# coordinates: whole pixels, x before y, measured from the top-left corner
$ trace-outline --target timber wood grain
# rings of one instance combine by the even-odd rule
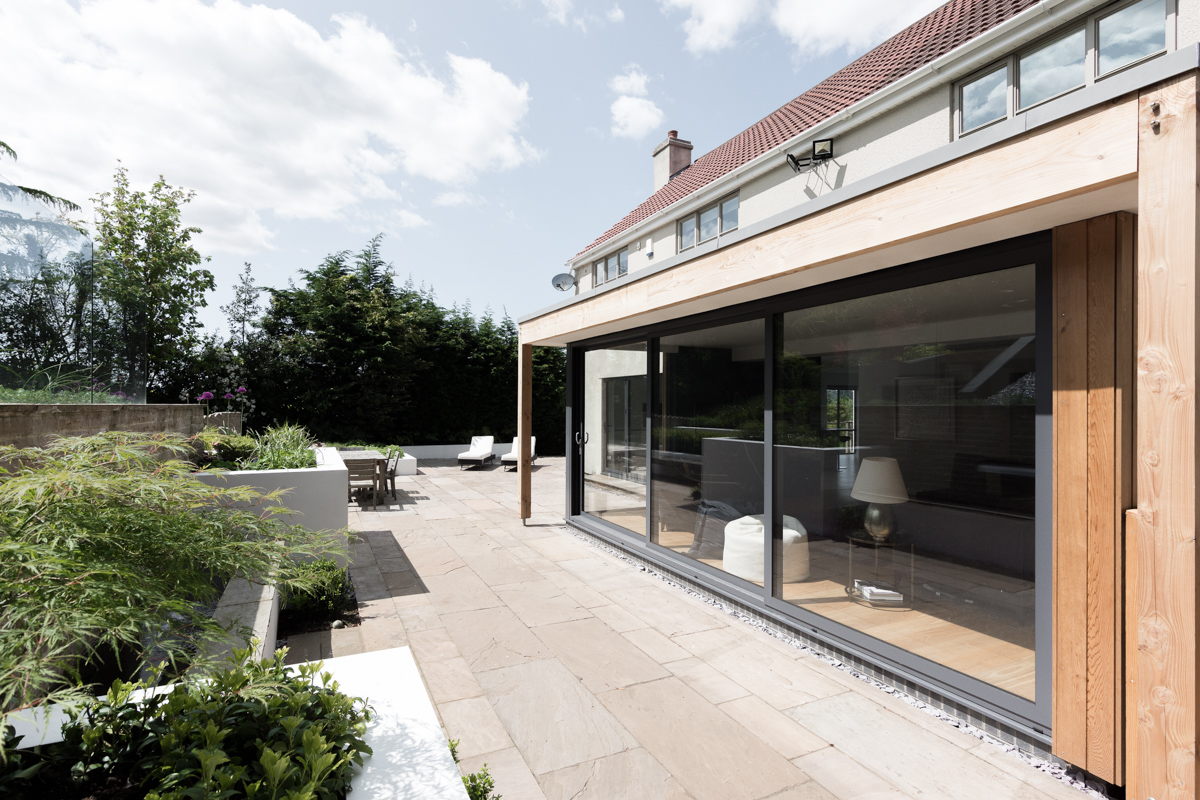
[[[1138,799],[1194,798],[1197,790],[1196,767],[1196,550],[1195,546],[1196,460],[1197,160],[1196,77],[1193,73],[1142,91],[1139,101],[1139,154],[1137,264],[1137,553],[1137,646],[1136,681],[1138,732],[1135,752]]]
[[[1132,456],[1133,246],[1134,216],[1118,212],[1054,229],[1054,451],[1055,455],[1054,566],[1054,639],[1053,749],[1057,755],[1112,783],[1121,784],[1124,773],[1123,514],[1132,499]]]
[[[1137,629],[1138,585],[1137,575],[1138,537],[1138,513],[1136,509],[1125,511],[1125,606],[1126,610],[1124,651],[1125,655],[1125,693],[1124,697],[1125,735],[1124,782],[1127,800],[1146,797],[1140,786],[1137,760],[1139,727],[1138,720]]]
[[[1126,726],[1126,616],[1128,607],[1124,588],[1127,575],[1125,533],[1125,515],[1136,504],[1134,459],[1135,375],[1135,251],[1136,215],[1120,211],[1116,215],[1116,269],[1114,390],[1114,452],[1115,476],[1113,514],[1114,547],[1112,571],[1114,594],[1113,707],[1113,784],[1126,784],[1126,737],[1131,729]]]
[[[1137,156],[1133,133],[1136,127],[1136,101],[1133,97],[1080,114],[1063,122],[979,152],[657,274],[638,279],[635,272],[624,286],[520,324],[521,341],[531,343],[586,339],[588,329],[717,294],[1048,203],[1129,180],[1137,174]]]
[[[1114,778],[1115,709],[1114,692],[1116,661],[1121,656],[1116,644],[1116,585],[1113,571],[1116,533],[1114,437],[1115,419],[1115,370],[1116,220],[1114,214],[1088,220],[1088,320],[1087,533],[1087,770],[1110,781]]]
[[[1054,263],[1055,352],[1054,373],[1054,484],[1055,488],[1054,597],[1054,629],[1053,748],[1056,755],[1073,764],[1087,766],[1087,587],[1088,541],[1087,515],[1088,497],[1088,366],[1087,221],[1083,221],[1056,228],[1053,235]]]

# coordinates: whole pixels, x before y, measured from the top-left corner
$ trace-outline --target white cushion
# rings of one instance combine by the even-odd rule
[[[459,454],[458,458],[481,458],[492,453],[494,437],[490,436],[476,436],[472,438],[470,450]]]
[[[517,454],[517,439],[514,438],[511,451],[501,456],[501,462],[516,462],[518,457]],[[536,437],[531,437],[530,447],[533,459],[536,459]]]
[[[725,527],[725,536],[723,556],[723,567],[725,571],[752,582],[762,583],[764,578],[764,515],[749,515],[729,522]],[[783,515],[783,533],[782,542],[783,574],[782,578],[785,583],[801,581],[809,578],[809,560],[807,531],[795,517]]]

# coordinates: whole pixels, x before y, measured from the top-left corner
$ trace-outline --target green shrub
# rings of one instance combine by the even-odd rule
[[[208,644],[227,641],[231,633],[204,611],[216,601],[221,583],[237,576],[266,577],[282,589],[312,584],[296,562],[345,552],[337,537],[311,532],[262,513],[261,504],[279,502],[284,492],[263,493],[248,487],[210,487],[193,478],[193,466],[179,458],[193,453],[192,443],[180,436],[112,432],[91,437],[58,439],[44,448],[0,447],[0,464],[22,464],[19,472],[0,471],[0,709],[12,710],[54,701],[80,701],[92,695],[81,673],[113,652],[133,652],[134,664],[200,662]]]
[[[146,686],[117,681],[106,695],[87,704],[63,727],[64,742],[43,750],[45,769],[39,774],[12,775],[8,766],[0,766],[0,785],[5,785],[4,773],[11,773],[6,788],[14,796],[86,796],[99,787],[139,786],[150,800],[188,800],[192,798],[342,798],[348,790],[353,767],[372,752],[363,739],[370,713],[365,701],[340,694],[328,673],[320,673],[320,664],[304,664],[291,671],[283,664],[285,649],[258,663],[249,659],[249,650],[238,650],[227,667],[140,702],[131,702],[132,691]]]
[[[502,800],[502,795],[493,794],[494,786],[494,779],[490,776],[486,762],[478,772],[469,774],[462,777],[463,783],[467,791],[469,800]],[[457,765],[461,760],[457,753],[458,740],[449,740],[448,745],[454,761]]]
[[[227,462],[238,462],[251,456],[256,446],[254,437],[243,435],[220,434],[213,442],[213,447],[219,460]]]
[[[350,608],[352,586],[346,570],[331,559],[321,559],[298,565],[300,574],[306,578],[306,586],[288,589],[283,595],[282,602],[283,616],[291,621],[304,620],[314,622],[328,622],[337,619]]]
[[[269,428],[257,438],[254,448],[249,457],[242,461],[243,470],[297,469],[316,466],[315,451],[311,448],[315,442],[304,426],[287,424]]]

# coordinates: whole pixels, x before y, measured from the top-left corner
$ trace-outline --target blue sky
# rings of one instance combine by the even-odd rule
[[[434,3],[387,0],[278,0],[255,4],[224,0],[9,0],[0,6],[0,138],[18,150],[20,161],[0,163],[6,177],[82,203],[107,188],[119,158],[137,187],[146,188],[158,175],[198,193],[184,220],[205,229],[197,242],[219,284],[201,318],[209,329],[222,325],[218,305],[228,301],[242,263],[249,260],[259,285],[282,286],[333,250],[357,250],[378,232],[398,275],[433,287],[440,302],[520,316],[560,298],[549,282],[565,261],[652,193],[651,148],[672,128],[695,144],[694,156],[706,153],[941,3],[931,0],[660,0],[508,0]]]

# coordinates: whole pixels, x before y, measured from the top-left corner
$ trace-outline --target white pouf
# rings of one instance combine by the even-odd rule
[[[764,577],[764,515],[750,515],[731,521],[725,526],[724,535],[723,567],[725,571],[749,581],[762,584]],[[808,537],[805,527],[794,517],[783,515],[783,538],[782,542],[783,582],[788,583],[807,579],[809,575]]]

